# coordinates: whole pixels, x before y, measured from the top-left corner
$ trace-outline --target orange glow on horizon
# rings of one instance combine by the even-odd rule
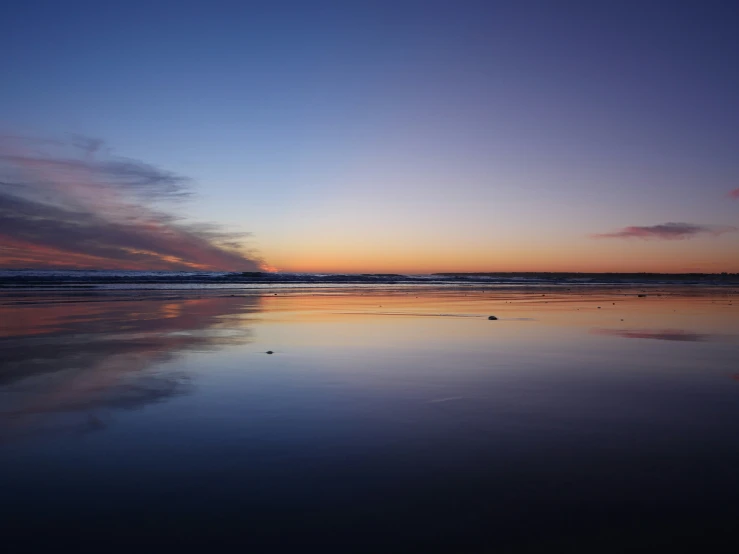
[[[457,255],[437,256],[420,252],[416,255],[368,255],[364,257],[359,255],[302,257],[275,261],[282,272],[331,273],[382,273],[419,274],[465,272],[574,272],[591,273],[638,273],[642,272],[663,273],[739,273],[739,260],[729,252],[718,252],[701,260],[677,256],[667,250],[658,255],[649,255],[626,250],[622,255],[616,255],[611,251],[593,249],[577,251],[571,249],[515,252],[503,251],[497,254],[481,254],[476,256],[471,252],[464,252]]]

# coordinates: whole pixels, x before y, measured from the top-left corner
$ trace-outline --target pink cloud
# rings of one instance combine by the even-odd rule
[[[100,159],[101,141],[89,141],[73,144],[77,156],[70,156],[60,144],[52,143],[53,153],[26,150],[21,142],[5,138],[0,144],[0,267],[47,267],[70,266],[115,269],[138,269],[254,271],[260,263],[241,246],[242,235],[225,232],[219,226],[189,222],[165,208],[168,203],[185,199],[190,196],[189,179],[139,161],[108,156]]]
[[[739,199],[739,188],[737,188],[728,193],[730,197],[735,199]]]
[[[680,240],[691,238],[700,235],[708,235],[717,236],[739,230],[737,227],[724,225],[705,225],[669,222],[667,223],[650,226],[632,226],[626,227],[617,231],[592,235],[595,238],[636,238],[647,239]]]

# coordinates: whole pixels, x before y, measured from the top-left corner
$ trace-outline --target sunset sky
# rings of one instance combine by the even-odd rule
[[[61,267],[376,272],[497,271],[592,271],[739,272],[739,14],[734,2],[466,1],[166,1],[86,2],[68,0],[9,2],[0,9],[0,267]]]

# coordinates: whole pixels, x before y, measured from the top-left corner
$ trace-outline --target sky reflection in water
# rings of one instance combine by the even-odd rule
[[[258,311],[259,297],[238,298],[224,298],[58,303],[1,308],[5,316],[0,333],[0,349],[3,359],[0,380],[3,401],[1,413],[4,422],[2,438],[26,433],[98,430],[106,426],[112,409],[135,409],[191,391],[190,375],[171,367],[171,362],[184,353],[191,351],[214,350],[223,346],[245,344],[251,339],[247,328],[234,331],[222,319],[224,313]]]
[[[528,548],[587,543],[607,534],[616,543],[710,533],[718,537],[736,521],[739,413],[739,388],[736,383],[738,308],[706,298],[635,298],[571,295],[541,297],[471,294],[374,293],[294,294],[51,303],[2,305],[0,385],[1,487],[11,509],[4,517],[17,529],[76,534],[82,525],[91,536],[170,541],[238,537],[245,543],[349,545],[412,547]]]

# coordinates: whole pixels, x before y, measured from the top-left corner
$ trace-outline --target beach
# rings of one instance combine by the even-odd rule
[[[187,544],[202,540],[212,545],[236,539],[246,546],[381,551],[441,549],[460,552],[619,551],[637,544],[647,547],[733,542],[739,492],[739,297],[737,288],[659,284],[503,286],[483,282],[450,286],[409,284],[304,285],[260,288],[110,287],[101,289],[5,288],[0,296],[0,478],[5,524],[31,541],[79,535],[110,543]]]
[[[8,553],[90,550],[348,554],[526,554],[739,553],[739,71],[739,12],[736,2],[369,1],[359,2],[61,2],[28,0],[4,3],[0,21],[3,85],[0,89],[0,540]]]

